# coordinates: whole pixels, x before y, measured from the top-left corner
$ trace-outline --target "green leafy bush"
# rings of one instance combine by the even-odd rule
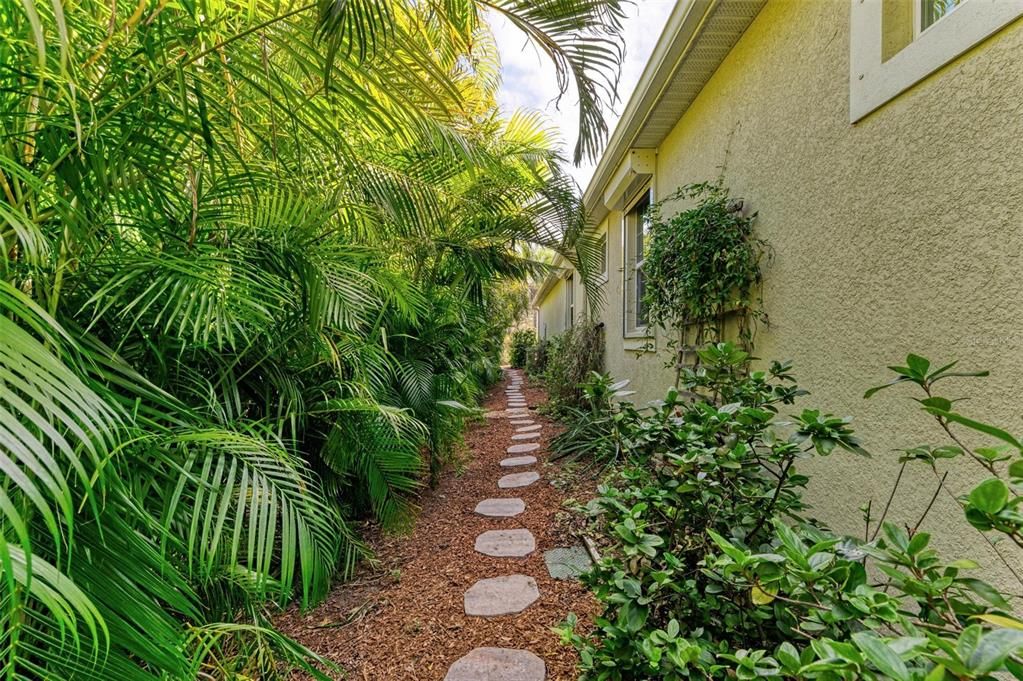
[[[729,344],[701,349],[701,367],[685,372],[686,397],[674,390],[647,412],[639,412],[620,428],[631,461],[587,508],[610,544],[605,558],[586,578],[604,607],[593,634],[576,631],[574,616],[561,628],[564,639],[579,649],[583,678],[607,680],[717,678],[950,680],[992,678],[1001,671],[1023,679],[1023,626],[1003,593],[969,573],[979,566],[971,560],[945,560],[930,547],[931,535],[920,529],[925,517],[905,528],[867,514],[867,537],[861,540],[837,535],[806,517],[801,493],[809,479],[795,470],[796,460],[826,456],[838,450],[867,455],[849,428],[849,420],[806,409],[783,420],[778,411],[802,395],[785,364],[746,373],[747,355]],[[916,383],[925,394],[920,403],[957,442],[952,446],[917,448],[904,453],[903,464],[969,455],[992,475],[960,501],[972,526],[1019,541],[1021,444],[1009,433],[951,411],[953,400],[934,396],[933,383],[960,374],[950,365],[929,373],[929,362],[912,355],[893,383]],[[953,423],[985,433],[1007,445],[996,450],[968,449],[951,427]]]
[[[604,362],[604,329],[602,323],[594,324],[581,324],[538,345],[531,363],[534,368],[534,374],[539,376],[548,394],[552,411],[558,412],[567,407],[583,407],[588,403],[582,387],[592,372],[602,372]]]
[[[747,349],[752,348],[753,322],[766,319],[759,293],[761,274],[760,265],[767,245],[753,233],[756,214],[744,214],[742,200],[732,198],[726,189],[717,184],[701,183],[681,187],[652,208],[650,233],[644,255],[645,292],[644,297],[649,323],[667,330],[667,344],[674,354],[672,364],[678,372],[687,362],[689,352],[708,343],[724,340],[725,314],[736,313],[738,341]],[[662,213],[664,204],[680,200],[697,202],[693,206],[669,216]]]
[[[536,336],[535,331],[528,329],[521,329],[514,332],[511,337],[510,346],[510,363],[513,368],[525,368],[530,353],[536,345]]]
[[[623,454],[626,444],[624,437],[629,427],[637,418],[635,407],[629,402],[621,400],[633,393],[625,390],[629,380],[616,382],[608,375],[594,371],[581,387],[586,403],[584,408],[569,406],[563,407],[563,419],[567,424],[567,430],[555,437],[551,442],[552,460],[558,460],[567,458],[573,460],[584,458],[603,463],[607,465],[615,463]]]

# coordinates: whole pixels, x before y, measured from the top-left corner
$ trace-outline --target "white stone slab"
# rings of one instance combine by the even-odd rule
[[[519,420],[514,420],[510,421],[510,425],[521,426],[526,426],[535,424],[535,421],[528,419],[521,419]]]
[[[534,456],[520,456],[518,457],[513,457],[504,459],[500,462],[500,466],[506,468],[526,466],[532,465],[537,463],[537,458]]]
[[[493,498],[482,501],[476,506],[475,511],[478,514],[490,517],[513,517],[522,513],[525,509],[525,503],[521,498]]]
[[[535,580],[531,577],[516,574],[501,577],[479,580],[464,594],[464,610],[466,615],[486,617],[493,617],[521,612],[539,598],[539,591]]]
[[[444,681],[546,681],[546,665],[540,658],[531,652],[523,650],[496,648],[477,648],[455,662],[449,669]]]
[[[516,433],[536,432],[541,430],[542,425],[538,424],[533,424],[520,427],[516,428]]]
[[[539,443],[532,443],[511,445],[505,450],[509,454],[525,454],[536,450],[540,448]]]
[[[536,472],[530,471],[531,472],[514,473],[503,476],[498,482],[498,487],[502,489],[508,489],[525,487],[531,485],[540,479],[540,475]]]
[[[526,557],[536,549],[536,542],[534,536],[527,529],[512,529],[510,530],[493,530],[482,533],[475,539],[475,550],[480,553],[495,557]]]
[[[511,440],[516,441],[531,440],[539,438],[541,434],[540,432],[528,432],[526,433],[520,433],[512,435]]]

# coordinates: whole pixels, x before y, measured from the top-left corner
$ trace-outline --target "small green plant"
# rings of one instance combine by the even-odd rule
[[[921,529],[926,511],[913,526],[898,526],[881,517],[867,520],[868,536],[861,540],[834,534],[807,517],[801,493],[809,478],[796,471],[796,461],[840,451],[867,455],[849,427],[849,420],[807,409],[783,418],[779,411],[805,393],[796,386],[787,364],[773,364],[769,370],[746,372],[750,357],[731,344],[720,344],[701,350],[700,365],[685,372],[686,398],[676,391],[623,428],[627,465],[586,509],[609,545],[604,559],[586,578],[604,607],[592,634],[580,633],[571,617],[561,629],[562,637],[579,650],[583,678],[603,680],[765,678],[783,679],[939,681],[957,679],[993,679],[1004,672],[1023,679],[1023,627],[1006,595],[969,573],[980,566],[968,559],[946,560],[931,547],[931,535]],[[955,371],[951,364],[932,371],[928,361],[912,355],[891,384],[914,383],[924,392],[919,402],[956,444],[947,446],[923,446],[904,453],[903,464],[969,455],[992,476],[960,499],[968,523],[984,533],[1019,539],[1023,460],[1020,443],[1006,431],[953,411],[955,400],[935,395],[934,384],[949,378],[983,374]],[[1002,446],[989,450],[968,448],[952,426],[969,428],[998,440]]]
[[[761,278],[760,264],[767,244],[755,236],[753,229],[756,216],[743,213],[743,201],[729,197],[728,191],[718,184],[702,183],[683,186],[652,208],[650,233],[644,256],[645,291],[644,300],[650,324],[661,327],[668,331],[668,345],[673,351],[672,364],[679,375],[696,349],[725,339],[725,314],[736,313],[738,342],[747,350],[752,349],[753,323],[766,319],[759,293]],[[681,200],[697,202],[695,206],[668,216],[663,215],[663,205]]]
[[[632,403],[624,400],[633,392],[625,390],[629,380],[615,382],[609,375],[593,371],[589,379],[580,386],[586,403],[585,407],[567,406],[563,408],[563,419],[568,429],[551,440],[552,460],[568,459],[573,461],[582,458],[610,465],[618,461],[625,449],[626,437],[638,415]]]
[[[510,363],[513,368],[521,369],[526,366],[529,355],[536,344],[536,333],[531,329],[520,329],[512,333],[510,341]]]

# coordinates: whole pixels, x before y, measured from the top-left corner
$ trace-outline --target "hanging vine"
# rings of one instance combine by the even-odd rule
[[[708,343],[724,340],[727,319],[734,316],[738,341],[747,351],[752,349],[756,324],[767,320],[760,293],[761,263],[768,250],[767,244],[753,233],[756,214],[744,214],[742,200],[731,198],[727,190],[716,182],[684,185],[650,209],[650,228],[643,267],[645,278],[644,302],[650,324],[664,328],[669,334],[668,347],[673,350],[673,362],[678,378],[691,352]],[[661,212],[665,204],[680,200],[697,204],[667,217]]]

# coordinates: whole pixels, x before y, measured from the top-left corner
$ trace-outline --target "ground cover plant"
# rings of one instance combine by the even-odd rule
[[[560,3],[373,0],[311,2],[19,2],[0,4],[0,565],[0,665],[4,679],[276,678],[288,659],[303,665],[308,652],[266,627],[268,609],[297,599],[304,608],[322,599],[334,580],[348,576],[363,550],[353,521],[368,519],[393,528],[409,521],[417,488],[435,478],[480,394],[497,377],[505,328],[512,323],[501,286],[545,271],[520,245],[550,248],[586,272],[589,252],[577,195],[543,121],[531,114],[498,112],[499,63],[486,12],[507,15],[552,59],[563,87],[575,81],[583,105],[577,157],[591,157],[607,131],[600,114],[612,93],[619,57],[617,0],[574,0]]]
[[[795,468],[800,459],[838,455],[867,456],[851,429],[850,420],[792,405],[804,396],[787,365],[773,364],[768,370],[748,371],[749,354],[728,343],[701,349],[699,365],[682,373],[686,397],[674,389],[649,411],[618,410],[631,416],[614,424],[628,462],[587,507],[606,544],[604,559],[587,578],[604,609],[593,633],[578,631],[571,617],[562,629],[564,639],[579,650],[584,679],[657,679],[720,678],[949,680],[1023,677],[1023,623],[1013,613],[1020,603],[976,576],[977,563],[963,556],[942,557],[932,547],[925,520],[934,500],[913,524],[898,525],[866,508],[864,538],[839,536],[812,520],[801,496],[808,479]],[[910,355],[891,383],[867,393],[902,384],[917,386],[920,406],[951,440],[903,451],[902,464],[930,466],[935,473],[935,494],[951,494],[937,465],[944,459],[967,458],[982,468],[988,478],[960,499],[965,523],[988,537],[1019,543],[1023,500],[1023,445],[1011,433],[960,412],[955,398],[941,392],[949,379],[980,375]],[[989,439],[994,446],[968,447],[962,428]],[[891,495],[901,492],[896,480]]]

